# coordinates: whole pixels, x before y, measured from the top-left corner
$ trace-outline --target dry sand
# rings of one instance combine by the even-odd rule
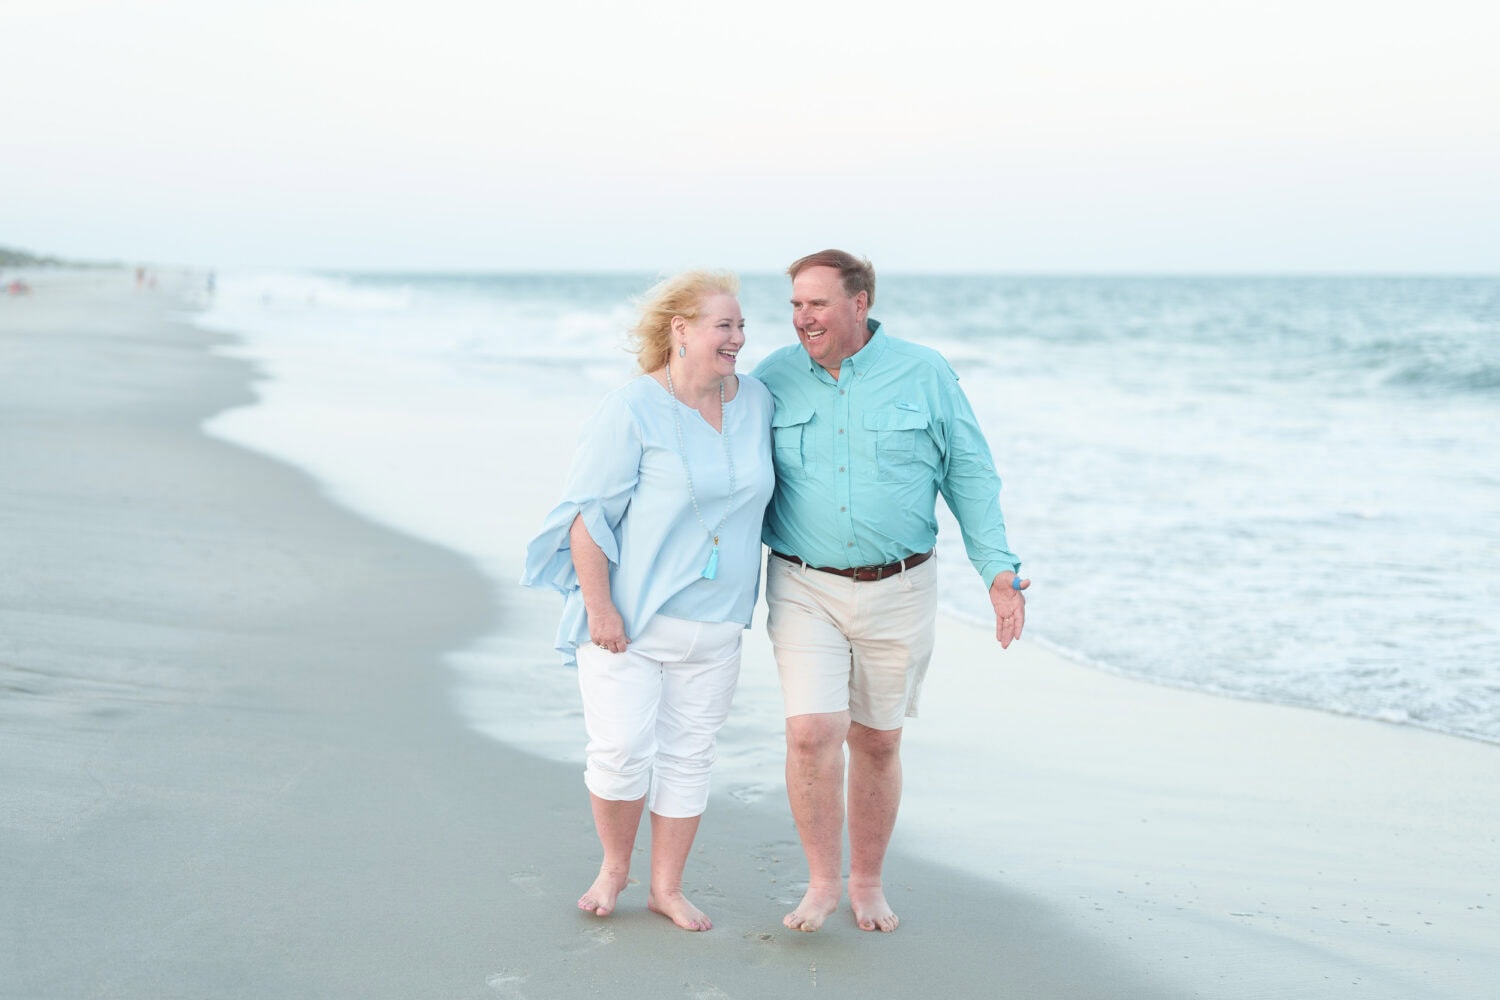
[[[778,921],[804,870],[784,802],[715,796],[688,871],[689,893],[715,917],[714,931],[688,935],[644,909],[644,887],[633,886],[605,922],[572,908],[598,859],[579,771],[475,735],[455,712],[444,654],[488,632],[547,637],[535,598],[489,582],[458,556],[379,528],[335,506],[300,472],[203,435],[202,420],[250,398],[251,366],[208,353],[216,339],[184,324],[169,290],[135,294],[121,273],[39,277],[36,294],[0,308],[0,997],[707,997],[1490,997],[1500,979],[1494,896],[1500,859],[1500,750],[1395,727],[1158,688],[1085,670],[1025,643],[999,661],[982,631],[946,622],[920,721],[908,736],[908,800],[897,843],[954,844],[949,867],[894,852],[888,880],[904,925],[895,935],[863,934],[838,916],[816,936],[785,932]],[[991,781],[971,794],[1006,798],[1013,818],[1003,829],[974,829],[944,774],[971,775],[976,765]],[[945,770],[943,732],[949,726],[991,726],[994,760]],[[764,635],[749,634],[746,670],[769,669]],[[524,541],[530,506],[501,519]],[[982,676],[942,664],[996,663]]]

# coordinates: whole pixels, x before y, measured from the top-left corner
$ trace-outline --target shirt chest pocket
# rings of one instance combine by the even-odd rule
[[[920,410],[895,408],[865,413],[862,426],[875,442],[877,482],[906,482],[933,475],[938,467],[938,451],[930,429],[931,421],[928,413]]]
[[[772,429],[775,467],[779,473],[786,471],[812,471],[816,464],[813,460],[810,426],[813,415],[812,409],[796,410],[777,406],[772,418]]]

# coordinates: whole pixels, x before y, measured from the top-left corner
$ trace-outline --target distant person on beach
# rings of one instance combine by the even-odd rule
[[[986,584],[996,617],[996,637],[1003,648],[1022,635],[1025,607],[1019,560],[1009,549],[999,499],[1000,483],[986,440],[952,369],[938,352],[892,337],[870,316],[876,279],[869,261],[827,249],[791,264],[793,323],[800,343],[774,351],[754,372],[776,398],[773,424],[776,489],[766,516],[768,626],[783,690],[787,744],[786,781],[790,804],[809,867],[808,891],[782,922],[790,929],[816,932],[841,903],[847,745],[847,817],[851,852],[848,891],[857,926],[868,931],[894,931],[899,921],[883,893],[883,864],[902,793],[900,750],[904,718],[916,716],[921,687],[933,648],[937,605],[935,503],[940,492],[960,524],[968,556]]]
[[[585,777],[604,857],[597,878],[578,901],[578,908],[607,917],[626,885],[642,810],[651,812],[651,873],[647,906],[690,931],[708,930],[713,924],[681,891],[684,868],[707,800],[716,740],[737,686],[742,635],[751,620],[759,584],[763,514],[774,484],[769,440],[772,398],[760,381],[736,373],[736,357],[745,340],[737,279],[728,273],[692,271],[667,280],[647,292],[634,333],[641,376],[608,394],[583,431],[563,498],[528,547],[523,584],[556,588],[566,596],[557,649],[576,662],[588,737]]]

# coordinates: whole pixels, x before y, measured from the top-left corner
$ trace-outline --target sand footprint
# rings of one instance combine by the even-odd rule
[[[521,984],[529,977],[514,970],[503,970],[487,977],[486,985],[508,1000],[525,1000],[525,996],[521,989]]]
[[[746,784],[729,789],[730,796],[743,803],[752,804],[760,802],[767,798],[778,787],[770,784]]]
[[[763,967],[773,963],[779,963],[782,950],[776,947],[776,935],[769,931],[749,931],[742,934],[742,940],[748,944],[751,950],[743,953],[746,964],[756,967]]]
[[[801,858],[800,844],[796,841],[782,840],[760,845],[752,851],[751,855],[753,859],[769,864],[777,864]]]
[[[572,953],[578,953],[595,949],[613,944],[616,938],[613,928],[606,926],[596,926],[582,932],[581,936],[584,940],[579,941],[566,949]]]
[[[542,877],[534,871],[514,872],[510,877],[511,882],[528,895],[533,896],[540,896],[543,892],[541,885]]]
[[[796,906],[803,898],[807,889],[807,883],[804,881],[800,883],[794,883],[776,887],[767,893],[767,898],[771,901],[780,905],[789,906]]]

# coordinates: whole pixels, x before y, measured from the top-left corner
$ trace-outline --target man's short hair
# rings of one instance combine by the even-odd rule
[[[875,296],[875,274],[873,266],[868,259],[858,257],[840,250],[828,249],[802,257],[789,266],[787,273],[794,280],[802,270],[812,267],[832,267],[839,271],[842,286],[846,294],[852,298],[863,290],[867,296],[867,308],[873,307]]]

